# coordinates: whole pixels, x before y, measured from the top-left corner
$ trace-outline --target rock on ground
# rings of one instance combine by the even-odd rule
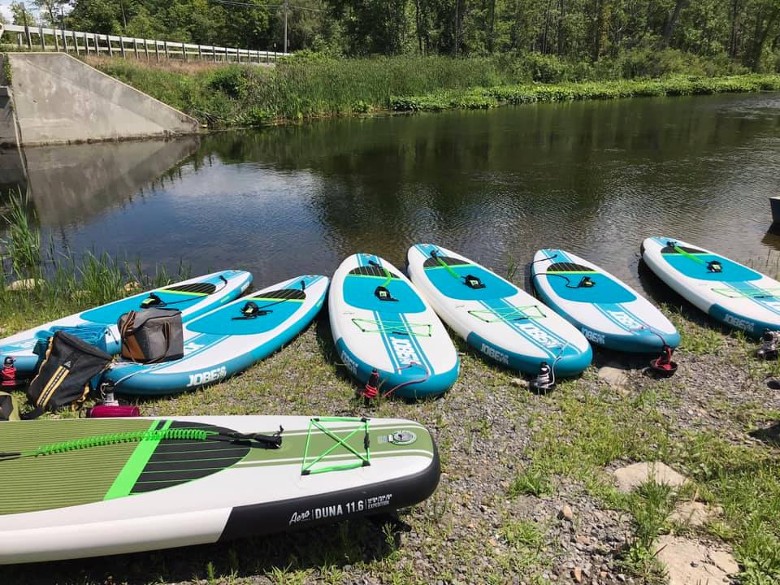
[[[659,537],[655,547],[658,560],[667,568],[669,579],[669,585],[718,585],[731,582],[729,576],[738,573],[739,567],[730,552],[724,549],[669,535]]]
[[[652,480],[659,484],[666,484],[672,487],[678,487],[683,485],[687,481],[686,477],[680,474],[662,462],[640,462],[618,469],[613,472],[617,483],[618,490],[622,492],[627,493],[647,482]]]

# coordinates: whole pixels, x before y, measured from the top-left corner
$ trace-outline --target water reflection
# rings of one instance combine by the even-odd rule
[[[251,132],[221,133],[204,138],[193,155],[170,172],[162,183],[152,180],[167,167],[161,151],[135,156],[146,165],[120,166],[129,158],[74,154],[68,165],[42,155],[30,163],[30,182],[43,223],[60,244],[141,258],[146,267],[158,262],[174,268],[181,259],[197,272],[228,267],[251,269],[259,282],[272,282],[300,272],[332,273],[343,257],[357,251],[375,252],[402,267],[408,245],[429,240],[459,251],[504,273],[524,264],[539,247],[561,247],[586,257],[638,286],[637,263],[640,240],[653,234],[677,237],[744,261],[763,256],[778,243],[766,235],[771,221],[768,198],[780,191],[780,94],[757,94],[534,105],[490,111],[338,120]]]
[[[25,153],[28,169],[28,185],[41,225],[49,227],[71,226],[94,221],[102,214],[118,206],[132,205],[136,197],[141,196],[170,169],[197,150],[199,138],[190,137],[176,140],[134,141],[129,142],[26,148]]]

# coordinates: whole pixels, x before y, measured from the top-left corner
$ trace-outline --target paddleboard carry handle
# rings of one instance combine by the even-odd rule
[[[140,308],[147,308],[161,306],[165,306],[166,304],[158,295],[153,292],[150,292],[147,298],[143,300],[140,304]]]
[[[396,302],[399,300],[393,297],[389,290],[384,286],[381,285],[376,287],[374,294],[380,301]]]
[[[479,277],[469,274],[464,277],[465,283],[469,288],[476,289],[481,289],[486,288],[486,285],[481,281]]]
[[[254,441],[266,448],[280,448],[282,444],[282,434],[284,430],[282,426],[280,426],[278,431],[270,435],[259,433],[241,433],[237,432],[225,433],[225,436],[232,439],[236,442],[245,443]]]

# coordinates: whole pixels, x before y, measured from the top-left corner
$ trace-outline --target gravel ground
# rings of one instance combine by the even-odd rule
[[[780,391],[767,388],[766,377],[777,372],[777,363],[758,362],[751,354],[758,345],[720,330],[684,309],[672,315],[690,347],[674,354],[680,370],[671,379],[656,380],[644,371],[648,361],[597,351],[595,362],[579,379],[563,383],[547,395],[533,395],[513,373],[489,364],[461,343],[462,371],[456,384],[442,399],[413,404],[391,399],[367,410],[352,398],[355,388],[336,359],[325,314],[288,347],[231,381],[183,396],[142,403],[142,414],[369,414],[373,416],[399,416],[420,421],[432,430],[441,453],[442,473],[439,489],[429,500],[400,514],[398,523],[360,519],[294,533],[182,549],[0,569],[0,582],[7,583],[391,583],[645,583],[649,577],[630,573],[618,559],[635,536],[631,513],[611,508],[590,480],[563,473],[542,478],[538,495],[513,488],[513,481],[532,464],[540,427],[559,429],[563,437],[578,423],[561,415],[573,404],[584,404],[586,417],[602,408],[623,408],[620,423],[631,426],[634,410],[625,406],[651,396],[653,418],[674,441],[690,432],[711,431],[727,441],[777,452],[770,413],[780,413]],[[598,378],[598,368],[608,363],[626,370],[627,383],[613,388]],[[609,471],[631,460],[619,457],[594,471],[602,485],[609,484]],[[647,416],[637,416],[637,425],[647,424]]]

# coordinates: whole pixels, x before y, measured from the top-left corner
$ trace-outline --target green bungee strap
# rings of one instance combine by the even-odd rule
[[[303,458],[301,474],[306,475],[352,469],[370,465],[370,454],[369,419],[365,418],[345,417],[320,417],[310,419]],[[317,456],[308,462],[312,432],[315,428],[320,430],[327,436],[334,440],[334,444]],[[341,445],[356,456],[358,460],[340,464],[325,465],[315,468],[315,466]],[[325,427],[322,423],[335,423],[338,422],[359,423],[346,437],[340,437],[331,430]],[[346,442],[361,430],[364,432],[363,445],[365,453],[360,453]]]
[[[384,320],[380,321],[367,319],[353,318],[352,321],[363,333],[377,333],[403,335],[407,335],[415,337],[431,337],[432,324],[416,323],[405,323],[401,321],[390,321]]]
[[[744,290],[720,288],[712,288],[711,290],[716,293],[728,298],[775,298],[780,297],[780,289],[758,289]]]
[[[149,429],[145,430],[103,434],[42,445],[30,450],[17,452],[0,452],[0,462],[19,458],[45,456],[98,447],[127,443],[139,443],[144,442],[156,444],[164,440],[204,441],[213,438],[220,438],[244,443],[254,441],[268,448],[275,448],[281,445],[281,430],[273,435],[265,435],[258,433],[248,433],[213,431],[196,428],[170,428],[171,420],[166,420],[162,429],[155,428],[159,421],[154,421]]]
[[[532,305],[521,307],[505,307],[493,309],[488,309],[470,310],[468,313],[481,320],[489,323],[499,321],[504,321],[524,319],[537,319],[547,317],[537,305]]]

